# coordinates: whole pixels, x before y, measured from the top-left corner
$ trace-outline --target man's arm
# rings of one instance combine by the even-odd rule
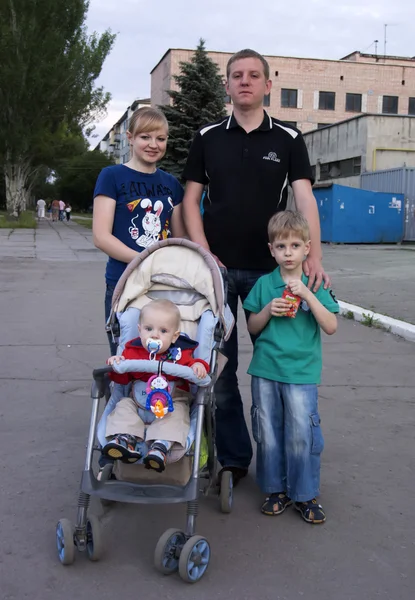
[[[204,186],[203,184],[193,181],[188,181],[186,185],[183,201],[183,218],[186,229],[189,236],[190,240],[201,245],[206,249],[209,250],[209,245],[205,236],[202,217],[200,211],[200,204]]]
[[[313,194],[310,180],[306,179],[301,179],[291,182],[297,208],[302,213],[309,223],[310,230],[311,246],[309,255],[304,263],[304,274],[309,277],[308,288],[314,287],[314,291],[317,291],[323,280],[325,290],[330,286],[330,277],[325,272],[322,265],[321,232],[320,227],[320,222],[317,203]]]

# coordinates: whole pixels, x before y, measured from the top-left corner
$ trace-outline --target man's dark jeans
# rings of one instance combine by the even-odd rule
[[[238,385],[237,373],[238,363],[238,343],[237,328],[236,323],[230,338],[225,344],[224,352],[229,360],[215,386],[216,408],[216,443],[219,463],[223,466],[229,466],[247,469],[252,459],[252,446],[244,415],[242,401]],[[260,276],[264,275],[267,271],[228,269],[228,303],[236,321],[238,306],[238,297],[243,302]],[[255,338],[250,336],[253,343]]]

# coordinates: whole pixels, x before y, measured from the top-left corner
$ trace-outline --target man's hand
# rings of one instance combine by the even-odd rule
[[[193,371],[198,378],[199,379],[203,379],[206,377],[207,373],[205,366],[201,363],[194,363],[191,367]]]
[[[219,258],[211,252],[211,254],[217,263],[220,268],[224,268],[226,269],[225,265],[221,262]]]
[[[107,361],[108,366],[112,366],[114,363],[119,364],[120,362],[125,360],[125,357],[121,355],[111,356]]]
[[[330,285],[331,281],[329,276],[324,270],[320,259],[309,256],[303,263],[303,270],[305,275],[309,278],[308,285],[309,290],[312,288],[315,293],[319,288],[322,282],[324,281],[324,289],[327,289]]]
[[[271,316],[282,316],[286,314],[289,310],[292,305],[289,301],[284,298],[275,298],[270,302],[269,307]]]

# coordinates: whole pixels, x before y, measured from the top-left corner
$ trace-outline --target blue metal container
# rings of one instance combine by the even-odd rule
[[[397,243],[402,241],[404,234],[404,194],[398,194],[375,192],[333,184],[326,187],[314,188],[313,191],[317,201],[320,216],[321,228],[321,238],[322,242],[347,243]]]

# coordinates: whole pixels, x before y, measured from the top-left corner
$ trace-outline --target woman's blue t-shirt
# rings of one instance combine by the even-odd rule
[[[156,173],[149,174],[140,172],[123,165],[115,165],[104,168],[98,177],[94,192],[94,197],[101,195],[113,198],[116,202],[112,234],[127,246],[139,252],[160,240],[170,237],[170,223],[173,210],[183,199],[184,191],[178,180],[173,176],[157,168]],[[126,267],[125,263],[109,257],[106,269],[106,283],[115,286]]]

